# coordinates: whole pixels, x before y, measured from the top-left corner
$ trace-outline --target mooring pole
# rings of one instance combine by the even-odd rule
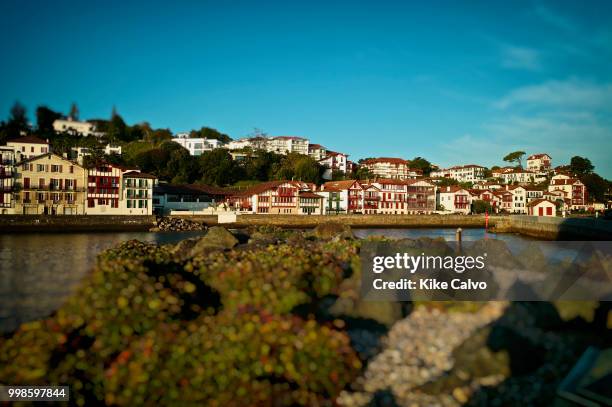
[[[459,227],[456,231],[456,244],[457,252],[459,252],[461,251],[462,233],[462,229],[460,228]]]

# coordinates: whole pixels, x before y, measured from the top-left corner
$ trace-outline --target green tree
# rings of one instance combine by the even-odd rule
[[[39,135],[50,135],[54,134],[53,123],[56,120],[62,117],[61,113],[56,112],[45,106],[38,106],[36,110],[37,128]]]
[[[229,143],[233,139],[226,134],[220,132],[216,129],[204,126],[197,130],[192,130],[190,133],[190,138],[199,138],[216,139],[224,143]]]
[[[523,157],[526,153],[523,151],[516,151],[508,154],[502,159],[505,161],[511,163],[516,163],[517,165],[518,166],[522,168],[522,161]]]
[[[472,213],[481,214],[479,213],[484,213],[486,212],[491,213],[492,208],[490,203],[486,201],[480,200],[476,200],[472,202]]]
[[[609,187],[609,182],[596,173],[587,173],[579,176],[580,180],[584,183],[587,190],[590,198],[595,201],[600,202],[605,202],[605,196],[606,192]]]
[[[424,176],[429,176],[432,170],[432,167],[430,162],[424,158],[420,157],[415,157],[414,159],[410,161],[410,167],[414,169],[418,169],[422,171]]]
[[[70,110],[69,115],[68,117],[73,120],[78,121],[79,119],[79,110],[76,103],[72,102]]]
[[[594,167],[591,162],[588,158],[577,156],[571,157],[570,166],[570,171],[574,174],[579,175],[577,176],[589,174],[593,173]]]

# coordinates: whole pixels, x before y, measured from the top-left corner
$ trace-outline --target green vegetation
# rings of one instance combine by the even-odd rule
[[[516,151],[508,154],[502,159],[505,161],[511,163],[516,163],[518,167],[522,168],[522,160],[524,156],[526,153],[523,151]]]
[[[102,402],[112,405],[175,405],[180,402],[213,405],[256,405],[273,401],[280,405],[313,405],[330,404],[359,371],[361,364],[346,333],[338,329],[339,323],[321,323],[309,316],[298,316],[294,311],[298,306],[315,307],[326,296],[338,293],[350,259],[356,255],[356,243],[352,241],[329,242],[295,238],[291,244],[285,243],[274,246],[251,245],[243,250],[213,251],[190,247],[187,240],[176,246],[157,246],[132,240],[100,255],[96,269],[79,291],[51,317],[45,320],[23,324],[17,332],[0,340],[0,382],[29,385],[56,383],[71,385],[71,398],[77,405],[93,405]]]

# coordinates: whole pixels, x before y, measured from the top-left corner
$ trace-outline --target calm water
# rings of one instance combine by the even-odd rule
[[[94,267],[97,254],[123,241],[134,239],[161,244],[174,243],[186,238],[202,235],[204,232],[170,232],[162,233],[140,232],[128,233],[76,233],[54,234],[0,234],[0,332],[12,330],[23,322],[43,317],[60,307],[65,298],[74,290],[85,275]],[[455,239],[455,229],[359,229],[354,232],[359,238],[371,235],[383,235],[396,238],[425,236],[430,237],[442,237],[450,241]],[[526,242],[526,238],[515,235],[491,235],[480,229],[464,229],[462,238],[469,241],[490,237],[502,239],[513,245]]]

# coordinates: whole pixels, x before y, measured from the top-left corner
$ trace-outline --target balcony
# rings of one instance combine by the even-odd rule
[[[0,178],[11,178],[13,177],[13,173],[11,169],[5,168],[1,169],[0,170]]]

